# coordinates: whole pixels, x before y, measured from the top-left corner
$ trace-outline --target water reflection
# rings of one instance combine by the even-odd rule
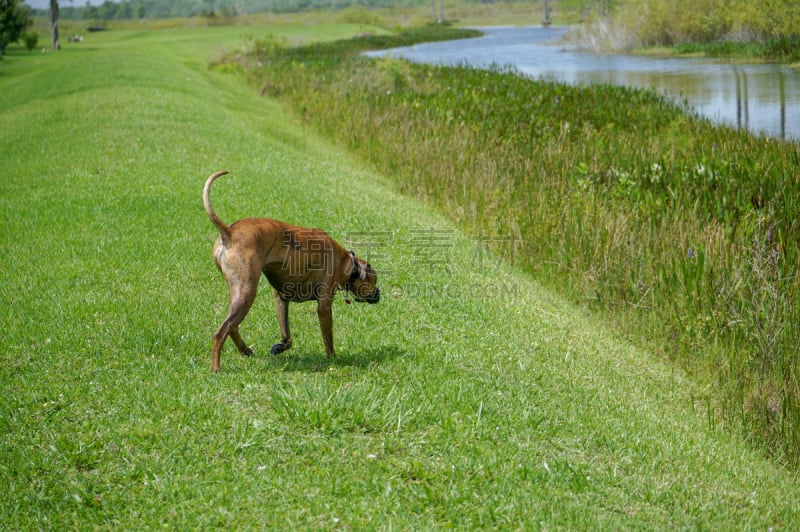
[[[413,61],[452,65],[467,64],[479,67],[512,66],[520,72],[533,77],[576,84],[601,83],[651,88],[693,108],[699,113],[715,121],[784,139],[800,140],[800,72],[777,65],[747,65],[717,64],[695,59],[665,59],[626,55],[601,55],[575,51],[556,44],[568,29],[564,28],[527,27],[523,28],[481,28],[486,34],[483,38],[425,44],[368,54],[375,56],[384,55],[401,56]]]

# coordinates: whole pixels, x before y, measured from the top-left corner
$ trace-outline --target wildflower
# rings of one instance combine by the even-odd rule
[[[695,254],[692,248],[690,247],[688,250],[687,254],[688,258],[695,258]]]
[[[701,176],[705,175],[706,171],[706,169],[705,165],[701,162],[696,165],[695,170],[697,174]]]

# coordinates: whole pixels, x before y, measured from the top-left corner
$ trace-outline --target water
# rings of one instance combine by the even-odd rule
[[[699,113],[715,121],[788,140],[800,140],[800,72],[779,65],[763,64],[718,64],[699,59],[657,58],[627,55],[602,55],[573,50],[558,42],[568,29],[561,27],[494,27],[478,28],[486,34],[482,38],[422,44],[404,48],[372,52],[367,55],[402,57],[412,61],[448,65],[469,65],[481,68],[496,66],[511,66],[519,72],[532,77],[575,84],[604,83],[653,89],[691,107]]]

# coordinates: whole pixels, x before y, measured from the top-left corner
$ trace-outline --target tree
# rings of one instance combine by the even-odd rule
[[[118,3],[107,0],[99,7],[99,18],[106,20],[113,20],[120,8],[120,6]]]
[[[97,7],[93,5],[87,0],[86,4],[83,10],[83,20],[94,20],[99,18],[99,12]]]
[[[50,0],[50,16],[52,36],[53,50],[60,50],[61,46],[60,45],[58,29],[59,9],[58,0]]]
[[[0,58],[4,54],[6,46],[11,43],[16,42],[22,36],[26,29],[32,22],[29,17],[27,9],[23,6],[19,0],[0,0]]]
[[[431,0],[432,14],[433,18],[441,25],[444,21],[444,0],[440,0],[438,15],[437,14],[436,4],[436,0]]]

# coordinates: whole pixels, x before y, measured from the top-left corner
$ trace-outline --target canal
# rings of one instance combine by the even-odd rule
[[[800,72],[781,65],[769,64],[731,64],[691,58],[656,58],[638,55],[598,54],[576,50],[562,42],[568,27],[489,27],[479,29],[485,34],[481,38],[423,44],[402,48],[373,52],[367,55],[402,57],[412,61],[448,65],[468,65],[480,68],[511,67],[521,74],[534,78],[576,84],[604,83],[652,89],[671,98],[716,122],[787,140],[800,140]]]

